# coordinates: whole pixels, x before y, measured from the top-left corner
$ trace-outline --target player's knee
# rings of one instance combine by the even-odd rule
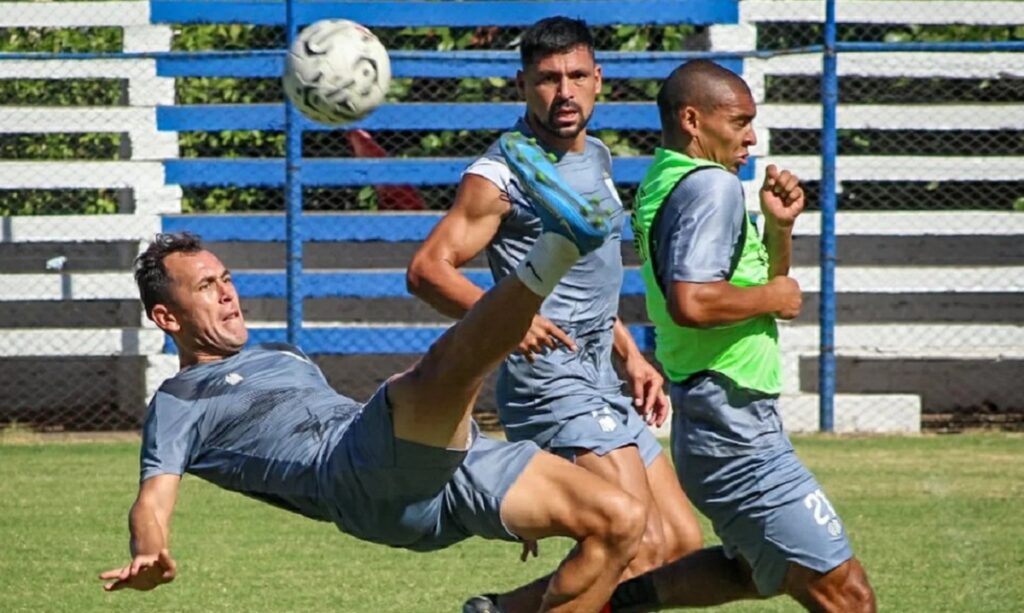
[[[628,577],[635,576],[661,566],[667,562],[666,555],[668,544],[661,529],[656,527],[648,519],[646,528],[643,532],[637,554],[628,567]]]
[[[862,566],[854,560],[842,586],[844,610],[868,613],[874,613],[876,606],[875,596]]]
[[[620,552],[630,559],[637,555],[646,529],[647,515],[647,510],[644,504],[624,491],[611,497],[604,502],[605,524],[602,531],[605,539],[612,548]]]
[[[830,572],[820,579],[812,582],[808,591],[814,603],[821,611],[846,611],[858,613],[873,613],[876,609],[875,596],[862,567],[857,560],[853,559]]]

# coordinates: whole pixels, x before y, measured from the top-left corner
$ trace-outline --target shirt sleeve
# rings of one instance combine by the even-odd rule
[[[193,405],[164,392],[158,391],[149,405],[143,427],[143,436],[140,461],[140,482],[161,474],[183,475],[188,467],[196,437],[196,425],[201,413]]]
[[[745,210],[742,186],[736,176],[721,169],[708,169],[698,171],[682,180],[669,195],[654,235],[656,240],[654,257],[662,286],[668,288],[676,281],[700,283],[727,280],[731,274],[734,257],[741,244]]]
[[[501,192],[507,192],[512,181],[512,175],[511,171],[500,154],[488,150],[488,153],[476,160],[467,167],[463,173],[463,176],[470,174],[480,176],[488,180],[496,186]]]

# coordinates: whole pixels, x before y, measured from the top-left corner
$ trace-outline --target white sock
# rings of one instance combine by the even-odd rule
[[[562,235],[551,232],[545,232],[540,235],[526,256],[516,268],[516,273],[520,280],[532,291],[542,297],[548,296],[580,257],[580,252],[574,243]]]

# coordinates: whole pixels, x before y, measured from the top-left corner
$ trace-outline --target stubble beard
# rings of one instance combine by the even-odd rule
[[[536,114],[532,114],[538,129],[550,136],[561,139],[570,139],[575,138],[585,130],[592,116],[593,111],[588,115],[584,115],[581,108],[577,105],[574,104],[570,105],[562,105],[558,107],[553,107],[546,118],[542,118]],[[580,119],[574,124],[570,126],[558,127],[557,122],[557,113],[565,108],[569,108],[576,111],[579,115]]]

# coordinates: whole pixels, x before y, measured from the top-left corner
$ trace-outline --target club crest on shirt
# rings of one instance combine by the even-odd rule
[[[612,414],[610,407],[605,407],[596,411],[592,411],[591,414],[597,421],[598,425],[603,432],[613,432],[618,426],[617,422]]]

